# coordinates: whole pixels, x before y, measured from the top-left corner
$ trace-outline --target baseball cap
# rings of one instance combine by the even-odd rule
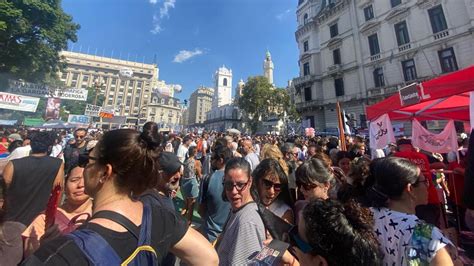
[[[21,136],[17,133],[13,133],[8,136],[9,139],[13,139],[14,141],[19,140],[23,140]]]
[[[174,153],[170,152],[162,152],[159,156],[158,161],[160,165],[162,170],[167,174],[171,175],[174,174],[179,171],[182,165],[183,165],[179,160],[179,159]]]

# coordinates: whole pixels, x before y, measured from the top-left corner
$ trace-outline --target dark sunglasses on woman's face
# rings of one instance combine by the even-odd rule
[[[305,183],[297,181],[296,184],[297,188],[301,189],[302,188],[307,191],[311,190],[317,187],[319,185],[315,184]]]
[[[241,191],[246,187],[249,182],[250,181],[244,182],[239,182],[235,183],[231,181],[225,181],[224,180],[223,185],[226,191],[232,191],[234,187],[240,192]]]
[[[263,184],[267,190],[268,189],[269,189],[273,187],[274,190],[278,192],[279,191],[281,191],[281,187],[282,185],[278,183],[275,183],[269,180],[263,179],[262,180]]]

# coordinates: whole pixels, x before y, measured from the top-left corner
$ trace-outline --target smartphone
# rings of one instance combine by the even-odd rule
[[[55,221],[55,217],[58,206],[60,200],[61,192],[61,186],[57,185],[51,192],[46,209],[45,214],[45,231],[53,225]]]

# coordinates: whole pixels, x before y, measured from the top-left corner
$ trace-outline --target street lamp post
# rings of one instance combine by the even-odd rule
[[[102,78],[100,77],[101,78],[96,78],[94,81],[95,92],[94,105],[97,105],[97,101],[100,90],[104,84],[104,82]]]

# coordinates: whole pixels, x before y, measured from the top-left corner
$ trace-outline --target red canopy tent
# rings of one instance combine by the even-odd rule
[[[417,104],[402,106],[399,92],[378,103],[371,106],[366,107],[367,118],[372,121],[382,115],[387,113],[391,120],[410,120],[415,117],[419,120],[447,120],[451,119],[461,121],[470,121],[469,110],[469,92],[474,90],[474,66],[473,66],[427,81],[417,85],[417,90],[420,101]]]

